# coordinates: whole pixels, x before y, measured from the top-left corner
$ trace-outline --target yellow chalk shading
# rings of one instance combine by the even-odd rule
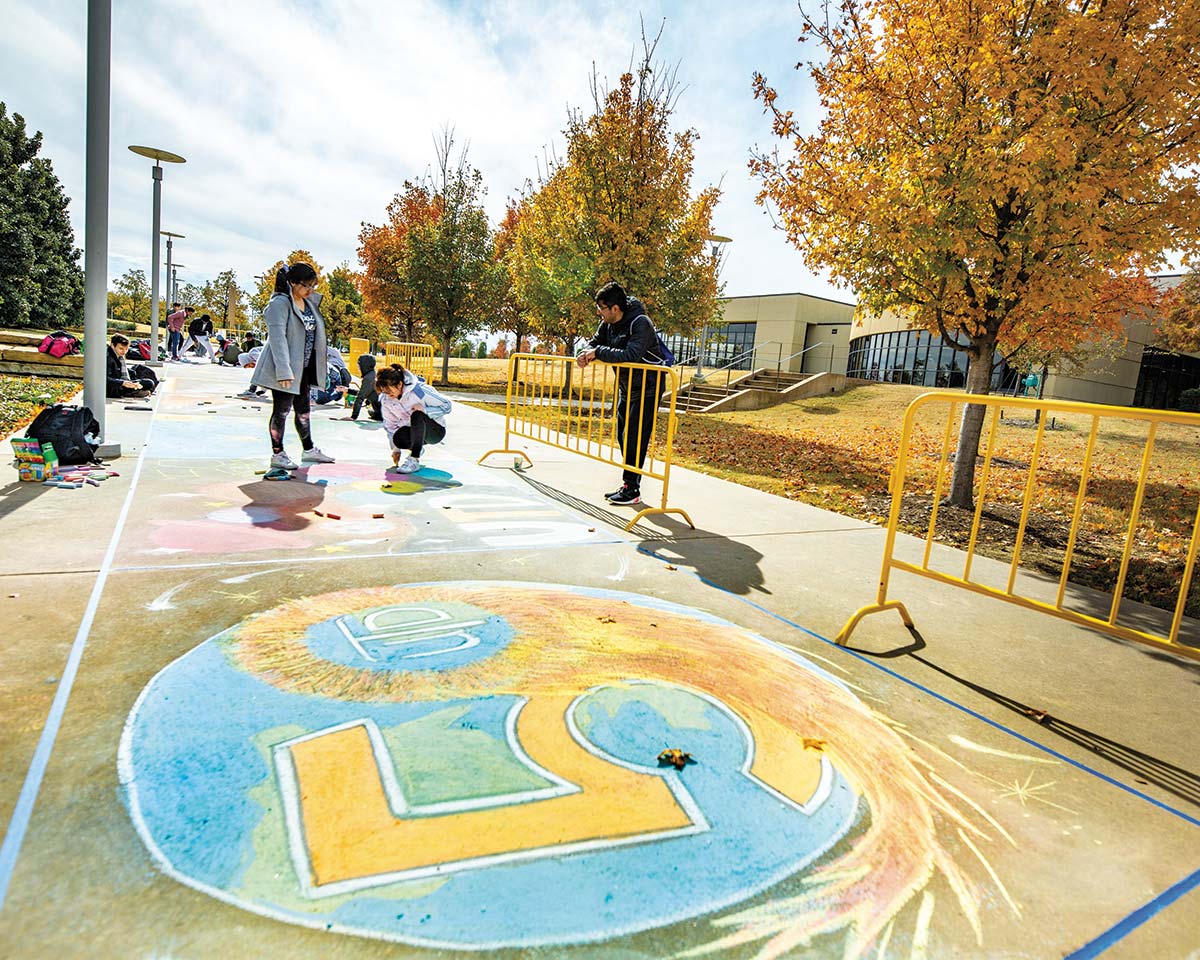
[[[579,793],[486,809],[432,816],[396,817],[389,807],[366,729],[358,725],[295,744],[291,748],[301,796],[301,812],[315,884],[325,884],[579,842],[623,838],[687,827],[692,823],[661,777],[616,766],[584,750],[569,734],[564,717],[572,698],[558,697],[531,701],[520,711],[516,734],[531,759],[581,788]]]

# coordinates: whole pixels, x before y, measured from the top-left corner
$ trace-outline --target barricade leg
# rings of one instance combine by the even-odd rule
[[[835,638],[836,645],[845,646],[858,623],[867,615],[892,609],[896,609],[901,617],[904,624],[907,628],[914,628],[914,623],[904,604],[897,600],[893,600],[865,606],[858,610],[847,622]]]

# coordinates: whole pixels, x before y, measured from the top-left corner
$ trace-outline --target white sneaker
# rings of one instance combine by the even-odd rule
[[[421,464],[419,459],[410,455],[395,468],[398,473],[409,474],[419,472],[421,468]]]
[[[271,468],[281,468],[289,471],[298,469],[299,465],[289,457],[285,450],[281,452],[273,455],[270,462]]]
[[[304,451],[301,458],[303,463],[331,464],[336,462],[335,459],[324,453],[318,448],[315,447],[308,450]]]

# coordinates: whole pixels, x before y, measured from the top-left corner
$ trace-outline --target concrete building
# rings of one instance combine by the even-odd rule
[[[799,293],[727,298],[723,302],[725,327],[706,345],[706,366],[734,363],[736,370],[776,366],[791,372],[830,372],[866,380],[955,388],[964,386],[968,358],[926,331],[910,329],[904,318],[891,310],[878,315],[859,314],[854,305]],[[1131,318],[1124,322],[1128,339],[1120,356],[1095,359],[1080,369],[1048,370],[1042,390],[1045,397],[1126,406],[1175,407],[1181,390],[1200,386],[1200,353],[1185,354],[1157,347],[1152,323],[1146,318]],[[993,390],[1017,390],[1019,378],[1031,372],[1023,367],[1010,367],[997,354],[993,376]],[[674,350],[680,361],[696,355],[697,341],[675,338]],[[1164,289],[1178,285],[1181,274],[1155,278]]]
[[[732,364],[734,369],[776,367],[793,372],[845,372],[856,305],[800,293],[785,293],[722,299],[723,317],[721,325],[711,329],[705,339],[705,366],[716,367]],[[669,337],[668,342],[679,361],[695,360],[699,346],[697,338]]]

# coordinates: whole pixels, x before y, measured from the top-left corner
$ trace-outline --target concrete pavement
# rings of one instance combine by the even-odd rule
[[[893,580],[918,625],[916,639],[888,614],[867,619],[846,651],[826,641],[874,592],[883,540],[880,528],[684,470],[672,474],[672,503],[688,509],[697,530],[668,515],[621,531],[629,512],[600,504],[617,471],[533,442],[531,471],[473,461],[502,440],[502,419],[456,403],[445,444],[429,449],[421,475],[388,479],[382,431],[331,409],[314,416],[315,439],[338,463],[303,470],[289,483],[265,483],[266,408],[237,399],[243,371],[175,366],[153,413],[109,405],[110,432],[122,442],[121,477],[77,492],[9,483],[0,502],[5,639],[0,644],[0,824],[8,825],[0,858],[0,947],[5,956],[276,956],[283,950],[341,957],[432,956],[472,949],[498,956],[1188,957],[1200,942],[1200,760],[1195,729],[1200,665],[911,577]],[[693,755],[680,770],[656,760],[666,747]]]

